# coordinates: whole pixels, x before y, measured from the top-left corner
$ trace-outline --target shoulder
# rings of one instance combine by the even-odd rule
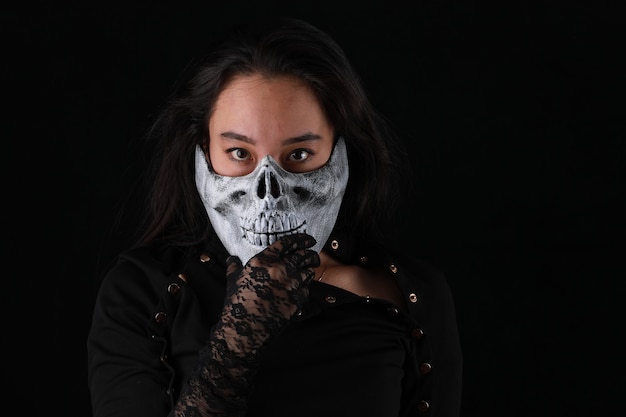
[[[164,283],[171,277],[172,272],[176,270],[183,260],[185,253],[181,248],[170,246],[162,246],[158,247],[140,247],[131,249],[121,253],[116,263],[108,271],[100,284],[98,295],[99,299],[106,298],[116,304],[122,304],[126,302],[135,302],[140,298],[147,298],[151,300],[158,298]]]
[[[385,270],[392,275],[403,294],[410,302],[409,306],[424,308],[430,308],[430,306],[441,306],[436,308],[451,312],[454,307],[450,288],[445,273],[441,270],[407,249],[400,250],[396,247],[385,246],[370,240],[359,240],[344,231],[335,230],[325,246],[324,249],[329,255],[342,263],[358,265]]]
[[[167,273],[174,269],[182,260],[185,255],[185,251],[180,247],[169,245],[160,245],[158,246],[144,246],[131,249],[120,254],[117,265],[112,270],[129,268],[145,272],[143,273],[160,272]]]
[[[451,296],[451,292],[445,272],[432,264],[421,258],[417,257],[412,258],[404,256],[396,256],[398,268],[405,272],[406,279],[432,295],[445,296]]]
[[[453,321],[456,314],[453,294],[446,275],[444,271],[421,258],[417,257],[396,256],[395,259],[397,263],[397,276],[398,284],[409,292],[409,296],[411,304],[418,308],[422,316],[439,316],[440,318]]]
[[[416,318],[421,324],[435,339],[458,349],[459,340],[456,309],[454,295],[450,286],[445,272],[420,257],[397,256],[393,258],[397,268],[396,281],[404,294],[412,317]]]

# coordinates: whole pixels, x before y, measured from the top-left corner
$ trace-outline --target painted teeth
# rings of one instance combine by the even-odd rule
[[[300,222],[293,213],[273,213],[269,215],[265,213],[261,213],[259,217],[255,218],[242,219],[241,224],[243,224],[243,237],[249,242],[254,245],[261,246],[266,246],[271,244],[282,237],[286,235],[307,231],[305,227],[306,222]]]

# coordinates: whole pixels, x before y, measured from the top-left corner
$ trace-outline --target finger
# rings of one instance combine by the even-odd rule
[[[303,280],[303,284],[307,285],[314,279],[315,275],[315,271],[312,269],[307,269],[305,272],[305,279]]]
[[[299,266],[302,268],[315,268],[319,266],[321,262],[319,255],[316,251],[312,250],[303,250],[302,255],[299,262]]]
[[[257,254],[256,258],[268,261],[275,259],[282,258],[298,250],[306,249],[315,245],[316,241],[311,235],[301,233],[295,234],[284,236],[271,244]]]
[[[288,274],[292,276],[300,275],[302,281],[306,281],[309,275],[314,272],[314,268],[320,265],[320,259],[318,253],[312,250],[299,250],[285,256],[283,259],[287,267]]]
[[[280,246],[279,253],[282,255],[299,250],[303,249],[307,249],[313,246],[317,243],[315,238],[309,234],[303,233],[298,233],[285,236],[278,240]]]
[[[316,251],[310,250],[304,250],[303,254],[300,261],[299,266],[304,275],[303,284],[307,285],[313,280],[315,276],[315,272],[314,268],[318,267],[320,264],[320,259],[319,255]]]
[[[235,256],[230,256],[226,259],[227,267],[227,275],[229,275],[242,269],[242,263],[239,257]]]

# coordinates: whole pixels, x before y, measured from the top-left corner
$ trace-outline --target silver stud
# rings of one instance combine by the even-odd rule
[[[180,290],[180,286],[176,283],[172,283],[168,286],[167,290],[171,295],[175,294]]]
[[[159,323],[163,322],[167,318],[167,314],[164,312],[159,312],[155,314],[154,319],[157,323]]]
[[[388,312],[393,315],[397,315],[399,314],[399,310],[398,309],[394,307],[391,307],[387,309]]]

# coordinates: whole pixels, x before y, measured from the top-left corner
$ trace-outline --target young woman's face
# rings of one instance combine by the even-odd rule
[[[269,155],[286,171],[297,173],[309,172],[320,168],[329,160],[333,147],[333,129],[314,95],[307,85],[295,78],[289,77],[266,78],[259,75],[235,77],[219,96],[209,121],[209,158],[215,173],[225,176],[243,176],[252,172],[260,160]]]

